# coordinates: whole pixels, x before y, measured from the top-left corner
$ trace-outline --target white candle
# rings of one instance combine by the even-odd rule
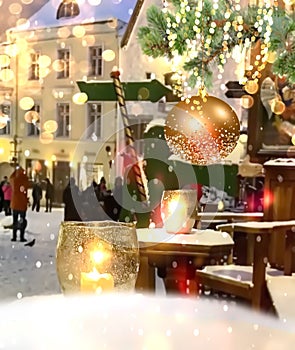
[[[81,292],[87,293],[91,293],[100,294],[104,292],[112,291],[114,288],[114,280],[113,276],[109,273],[104,273],[102,274],[98,272],[95,268],[90,272],[81,272],[80,288]]]

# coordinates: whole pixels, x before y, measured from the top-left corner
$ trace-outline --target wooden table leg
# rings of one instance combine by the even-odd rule
[[[252,305],[255,309],[259,310],[261,307],[261,303],[263,298],[266,291],[265,273],[267,261],[268,253],[269,234],[262,234],[260,235],[255,235],[254,250],[253,274],[253,285],[252,294],[253,292],[252,301]]]
[[[140,256],[140,265],[137,279],[135,288],[137,292],[143,293],[146,292],[155,293],[155,267],[149,264],[148,257],[142,256]]]

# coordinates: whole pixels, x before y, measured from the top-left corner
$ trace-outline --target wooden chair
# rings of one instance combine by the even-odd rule
[[[266,298],[269,298],[267,287],[267,276],[271,276],[292,275],[292,249],[294,245],[295,237],[295,220],[290,221],[262,222],[251,222],[235,223],[226,225],[222,225],[222,230],[233,234],[233,232],[242,232],[253,238],[250,242],[254,244],[253,262],[252,266],[241,266],[233,264],[227,265],[216,265],[206,266],[202,270],[196,270],[196,280],[200,285],[208,287],[212,290],[219,291],[227,294],[236,296],[249,301],[255,309],[259,309],[263,308]],[[269,238],[271,234],[279,230],[286,232],[285,261],[284,266],[284,271],[270,268],[267,267],[269,247]]]

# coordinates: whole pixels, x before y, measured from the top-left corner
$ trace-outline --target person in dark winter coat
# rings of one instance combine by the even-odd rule
[[[53,185],[48,178],[45,179],[46,185],[45,195],[46,203],[46,208],[45,212],[51,212],[52,210],[52,205],[54,198],[54,189]]]
[[[63,202],[65,206],[64,209],[64,221],[82,221],[80,216],[81,210],[81,206],[82,198],[81,193],[78,187],[75,183],[75,179],[71,177],[69,182],[63,192]]]
[[[36,207],[36,212],[39,212],[40,210],[40,202],[42,198],[42,188],[40,182],[37,180],[35,184],[33,185],[32,194],[33,201],[32,206],[32,210],[33,212]]]
[[[17,230],[20,229],[20,241],[25,242],[27,241],[24,236],[25,232],[25,229],[27,225],[26,214],[28,205],[28,201],[27,192],[29,185],[29,181],[24,169],[19,166],[12,174],[10,177],[10,182],[12,189],[11,206],[13,218],[13,235],[11,241],[16,241],[17,237]]]

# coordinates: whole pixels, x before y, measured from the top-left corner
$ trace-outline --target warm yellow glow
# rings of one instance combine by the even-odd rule
[[[9,66],[10,62],[10,58],[9,56],[5,54],[1,54],[0,57],[0,66],[1,68]]]
[[[86,47],[89,46],[94,45],[95,43],[95,37],[92,35],[87,35],[83,37],[82,42],[82,46]]]
[[[268,54],[267,58],[267,62],[272,63],[276,60],[276,52],[270,51]]]
[[[50,69],[48,67],[46,68],[41,68],[39,72],[39,74],[40,78],[44,78],[50,73]]]
[[[11,44],[6,46],[5,47],[5,53],[11,57],[15,57],[19,52],[19,49],[17,45],[15,44]]]
[[[0,154],[4,154],[4,150],[1,146],[0,150]]]
[[[285,111],[286,107],[284,103],[280,100],[274,99],[271,104],[271,109],[274,114],[280,115]]]
[[[57,130],[58,126],[58,123],[54,120],[49,120],[45,122],[43,126],[44,130],[48,132],[53,133]]]
[[[8,82],[14,79],[14,73],[11,69],[7,68],[5,68],[0,70],[0,80],[2,80],[4,82]]]
[[[22,27],[22,29],[28,29],[30,25],[30,23],[28,19],[24,18],[21,18],[17,20],[16,25],[18,27]]]
[[[86,103],[88,99],[88,95],[85,93],[77,93],[73,95],[72,100],[75,104],[80,105],[82,105]]]
[[[6,117],[3,113],[1,116],[0,114],[0,129],[4,129],[2,128],[6,127],[7,123],[7,115]]]
[[[24,116],[25,121],[28,123],[35,123],[39,120],[39,116],[38,112],[34,111],[27,111]]]
[[[59,72],[63,71],[64,67],[64,62],[61,60],[55,60],[54,62],[53,60],[52,66],[53,70],[57,72]]]
[[[18,38],[16,45],[17,45],[17,51],[18,53],[22,51],[25,52],[28,48],[28,43],[26,39],[22,38]]]
[[[250,94],[254,94],[258,91],[259,87],[257,82],[253,80],[250,80],[246,82],[245,86],[245,90]]]
[[[71,32],[68,28],[64,26],[64,27],[59,28],[57,32],[57,34],[60,38],[65,39],[69,37],[71,33]]]
[[[252,96],[247,95],[243,95],[240,100],[240,104],[243,108],[248,109],[252,107],[254,103],[254,100]]]
[[[100,294],[104,292],[108,292],[113,290],[114,288],[114,280],[113,276],[109,273],[105,273],[101,274],[94,268],[91,272],[87,273],[85,272],[81,272],[81,281],[80,279],[81,285],[81,292],[87,293],[91,293]]]
[[[24,110],[28,110],[32,108],[34,105],[34,100],[30,97],[23,97],[19,102],[19,107]]]
[[[48,67],[51,63],[51,58],[49,56],[45,55],[41,55],[38,60],[38,61],[40,68],[44,68]]]
[[[9,12],[14,15],[19,15],[22,11],[22,5],[18,3],[12,3],[9,7]]]
[[[57,158],[56,155],[53,154],[51,157],[51,159],[54,163],[55,162]]]
[[[85,28],[82,26],[78,25],[74,27],[72,31],[73,35],[78,38],[82,38],[85,34]]]
[[[114,51],[112,50],[105,50],[104,52],[103,50],[102,57],[105,61],[109,62],[114,60],[116,56]]]
[[[52,134],[48,132],[42,132],[40,135],[39,139],[42,144],[49,144],[53,141],[53,137],[54,138]]]
[[[295,145],[295,135],[293,135],[291,139],[292,144]]]

